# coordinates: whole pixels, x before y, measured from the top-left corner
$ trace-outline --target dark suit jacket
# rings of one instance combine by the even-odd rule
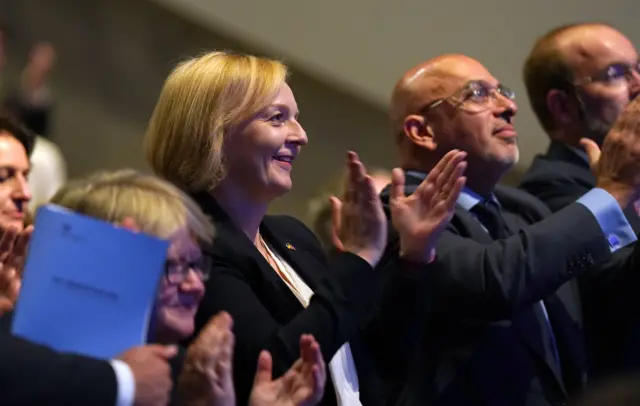
[[[569,394],[584,388],[587,377],[587,362],[583,336],[583,319],[579,285],[571,279],[597,273],[595,265],[608,260],[613,261],[607,242],[594,216],[581,204],[572,204],[551,218],[545,205],[526,193],[512,188],[497,187],[495,191],[507,223],[514,234],[508,239],[494,241],[471,214],[459,206],[437,246],[437,258],[431,270],[434,295],[422,353],[400,403],[408,405],[494,406],[557,405],[565,401]],[[542,298],[547,310],[561,360],[561,368],[557,367],[549,345],[546,321],[532,307]],[[408,175],[406,193],[412,193],[421,180]],[[389,195],[383,191],[383,200]]]
[[[186,355],[186,349],[180,346],[177,346],[178,351],[175,357],[169,360],[169,364],[171,369],[171,376],[174,385],[172,389],[169,405],[174,406],[180,405],[180,399],[177,387],[178,378],[182,370]],[[0,335],[4,334],[9,335],[11,334],[11,325],[13,314],[13,312],[8,312],[1,316],[0,317]],[[4,405],[0,394],[0,405]],[[115,394],[114,397],[114,401],[111,405],[115,404]],[[25,340],[24,344],[28,344]],[[0,363],[2,360],[0,355],[0,357]],[[75,358],[81,358],[80,356]],[[2,386],[1,381],[0,386]]]
[[[108,362],[75,355],[60,354],[49,349],[0,332],[0,402],[3,406],[24,405],[50,405],[54,406],[81,405],[115,406],[117,393],[117,383],[115,373]]]
[[[228,311],[234,319],[235,346],[234,375],[238,404],[245,404],[251,389],[259,352],[264,349],[270,350],[274,360],[274,376],[279,376],[288,370],[299,355],[299,337],[305,333],[313,334],[320,344],[327,365],[339,347],[349,341],[358,372],[361,402],[365,405],[382,405],[398,392],[397,386],[407,370],[408,359],[413,356],[420,337],[420,323],[415,329],[417,318],[409,313],[423,314],[425,295],[415,294],[424,289],[424,273],[400,272],[389,274],[394,267],[374,269],[359,257],[349,253],[339,254],[330,266],[320,244],[310,230],[297,220],[284,216],[265,216],[259,231],[270,244],[296,271],[315,293],[306,310],[246,236],[235,225],[210,195],[200,195],[195,198],[207,214],[211,215],[216,226],[216,235],[213,247],[205,249],[205,253],[212,256],[213,262],[212,274],[206,286],[206,293],[196,318],[196,329],[201,329],[214,314],[222,310]],[[334,389],[329,379],[322,404],[336,404]],[[400,346],[400,350],[395,353],[388,349]]]
[[[574,202],[580,197],[596,186],[596,179],[587,162],[564,144],[552,141],[545,155],[536,156],[531,166],[523,177],[520,187],[544,202],[554,213]],[[640,219],[632,206],[625,210],[626,218],[636,233],[640,232]]]

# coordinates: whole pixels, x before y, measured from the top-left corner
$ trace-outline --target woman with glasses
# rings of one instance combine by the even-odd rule
[[[198,242],[211,242],[214,228],[212,224],[193,201],[171,185],[151,176],[145,176],[129,169],[115,172],[100,173],[86,179],[67,184],[54,195],[51,202],[76,212],[118,224],[125,224],[139,231],[171,241],[165,266],[165,272],[160,285],[156,307],[154,340],[160,343],[175,343],[191,335],[194,329],[194,318],[199,304],[204,294],[204,282],[208,276]]]
[[[171,241],[155,307],[155,330],[152,334],[155,343],[174,344],[190,336],[194,330],[194,316],[204,294],[204,283],[207,279],[210,266],[202,255],[199,243],[210,244],[215,228],[193,200],[168,182],[130,170],[98,173],[85,179],[69,183],[56,193],[51,202],[67,209]],[[232,319],[223,311],[211,318],[185,354],[181,351],[172,361],[173,378],[178,390],[174,391],[172,404],[189,405],[194,404],[214,404],[218,406],[236,406],[230,363],[233,353]],[[251,393],[250,406],[284,406],[295,400],[310,406],[315,404],[322,397],[325,381],[325,368],[318,344],[312,335],[301,335],[299,358],[284,378],[271,380],[271,355],[263,352],[253,360],[258,369]],[[184,369],[181,363],[186,359]]]

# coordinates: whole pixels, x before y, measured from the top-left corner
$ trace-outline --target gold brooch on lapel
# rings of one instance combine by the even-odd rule
[[[286,249],[287,247],[290,251],[291,250],[295,251],[296,250],[294,246],[290,243],[286,243],[285,247],[286,245]]]

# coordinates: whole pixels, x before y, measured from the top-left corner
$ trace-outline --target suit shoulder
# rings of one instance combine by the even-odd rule
[[[266,215],[263,220],[264,224],[271,228],[280,229],[290,229],[293,231],[297,231],[306,230],[310,232],[303,222],[292,216],[286,215]]]
[[[279,236],[279,237],[297,241],[298,243],[303,242],[308,245],[319,247],[321,246],[315,234],[301,221],[289,215],[267,215],[263,220],[263,224]]]
[[[550,210],[545,203],[527,191],[513,187],[501,185],[496,186],[495,194],[500,202],[510,211],[524,215],[532,216],[539,220],[551,214]]]
[[[534,160],[532,164],[523,176],[521,184],[525,189],[527,185],[537,183],[565,182],[572,183],[591,183],[593,176],[589,168],[578,165],[573,162],[550,158],[546,156],[537,156]]]

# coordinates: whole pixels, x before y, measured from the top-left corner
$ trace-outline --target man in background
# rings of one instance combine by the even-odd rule
[[[640,168],[640,158],[625,151],[640,150],[640,142],[633,126],[640,111],[640,104],[636,103],[622,115],[625,124],[609,134],[599,165],[598,186],[553,216],[543,202],[523,191],[498,185],[499,181],[518,162],[519,152],[513,119],[517,112],[514,93],[476,60],[462,55],[445,55],[422,63],[406,72],[394,88],[390,113],[397,146],[406,178],[405,194],[412,194],[442,156],[453,149],[466,151],[466,184],[458,199],[454,215],[436,246],[437,255],[429,267],[432,301],[421,355],[416,357],[416,369],[406,385],[402,404],[475,405],[559,405],[586,386],[589,374],[584,343],[582,303],[593,302],[605,309],[611,292],[621,296],[625,286],[637,286],[634,262],[640,255],[640,249],[635,249],[629,258],[625,245],[637,239],[621,212],[640,188],[640,180],[635,174]],[[600,264],[615,257],[623,259],[604,271]],[[383,201],[390,201],[391,192],[387,188],[382,194]]]
[[[587,156],[579,144],[581,138],[588,138],[600,146],[616,120],[628,103],[640,93],[640,64],[636,49],[629,39],[612,27],[605,24],[586,23],[563,26],[552,30],[537,40],[524,65],[524,80],[531,105],[540,123],[552,142],[545,154],[537,156],[522,180],[521,187],[545,202],[552,211],[558,211],[595,187],[596,179],[589,166]],[[640,231],[640,220],[633,205],[625,211],[628,220],[636,232]]]
[[[46,203],[67,180],[66,162],[60,148],[50,139],[51,133],[51,118],[53,106],[53,99],[49,84],[49,77],[55,65],[56,53],[52,43],[42,42],[34,46],[21,76],[19,84],[10,90],[3,101],[2,109],[4,114],[12,116],[37,135],[31,156],[31,164],[32,168],[29,181],[32,196],[30,207],[31,215],[41,205]]]

